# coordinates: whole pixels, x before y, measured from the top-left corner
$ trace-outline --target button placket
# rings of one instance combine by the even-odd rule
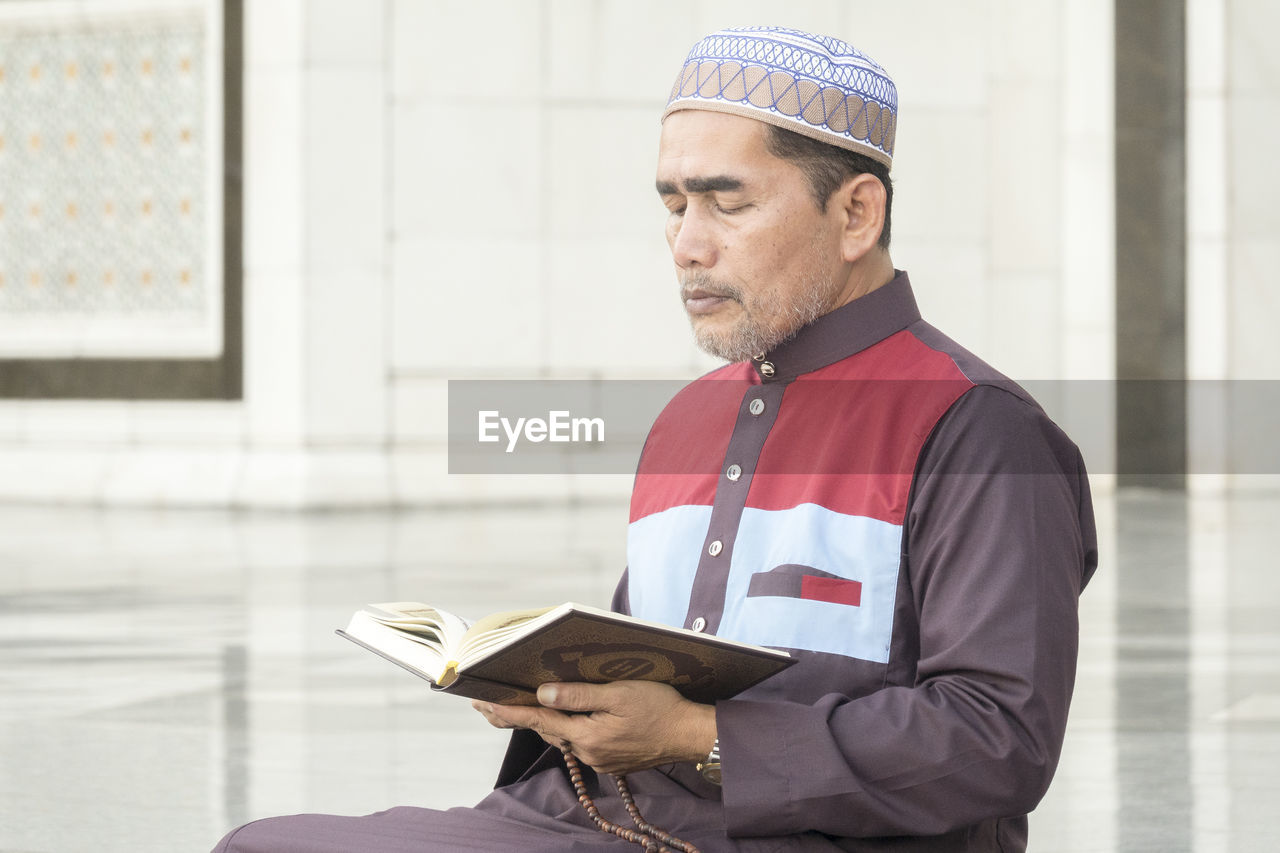
[[[705,632],[718,633],[724,613],[725,598],[738,529],[756,463],[779,412],[786,382],[776,381],[765,384],[755,383],[744,390],[728,445],[722,458],[707,535],[694,577],[684,624],[689,628],[699,619],[705,620]],[[763,362],[763,355],[756,361]]]

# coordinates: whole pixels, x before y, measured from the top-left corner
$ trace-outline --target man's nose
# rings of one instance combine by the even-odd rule
[[[717,255],[716,246],[707,215],[690,206],[675,226],[671,241],[671,249],[674,261],[678,267],[685,269],[696,266],[709,268],[715,264]]]

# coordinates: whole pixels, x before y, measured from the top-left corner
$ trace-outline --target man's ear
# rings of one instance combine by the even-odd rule
[[[831,199],[831,204],[838,204],[846,216],[841,242],[843,258],[846,262],[855,262],[876,247],[883,227],[887,194],[886,189],[879,179],[869,173],[861,173],[846,180]]]

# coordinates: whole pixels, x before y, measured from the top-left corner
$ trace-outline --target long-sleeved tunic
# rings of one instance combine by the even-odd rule
[[[634,485],[628,540],[628,565],[613,606],[641,617],[789,650],[799,660],[793,667],[716,707],[724,787],[713,786],[683,763],[628,777],[645,818],[710,851],[796,850],[1015,851],[1026,849],[1027,815],[1047,789],[1060,753],[1075,674],[1078,596],[1096,566],[1097,552],[1087,478],[1078,450],[1025,392],[921,319],[905,272],[887,285],[819,319],[773,352],[711,373],[684,389],[659,416],[648,437]],[[360,850],[621,850],[632,846],[594,831],[570,789],[558,756],[528,731],[514,736],[496,791],[472,810],[397,809],[365,818],[302,816],[250,824],[226,850],[330,851],[337,833],[376,833]],[[594,786],[602,813],[625,826],[626,814],[604,779]],[[271,847],[288,831],[316,840]]]

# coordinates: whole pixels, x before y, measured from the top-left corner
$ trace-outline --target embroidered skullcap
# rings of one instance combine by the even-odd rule
[[[756,119],[868,156],[891,167],[897,120],[897,90],[891,78],[880,65],[842,40],[788,28],[753,27],[724,29],[707,36],[693,46],[671,92],[663,118],[681,109],[700,109],[732,113]]]

